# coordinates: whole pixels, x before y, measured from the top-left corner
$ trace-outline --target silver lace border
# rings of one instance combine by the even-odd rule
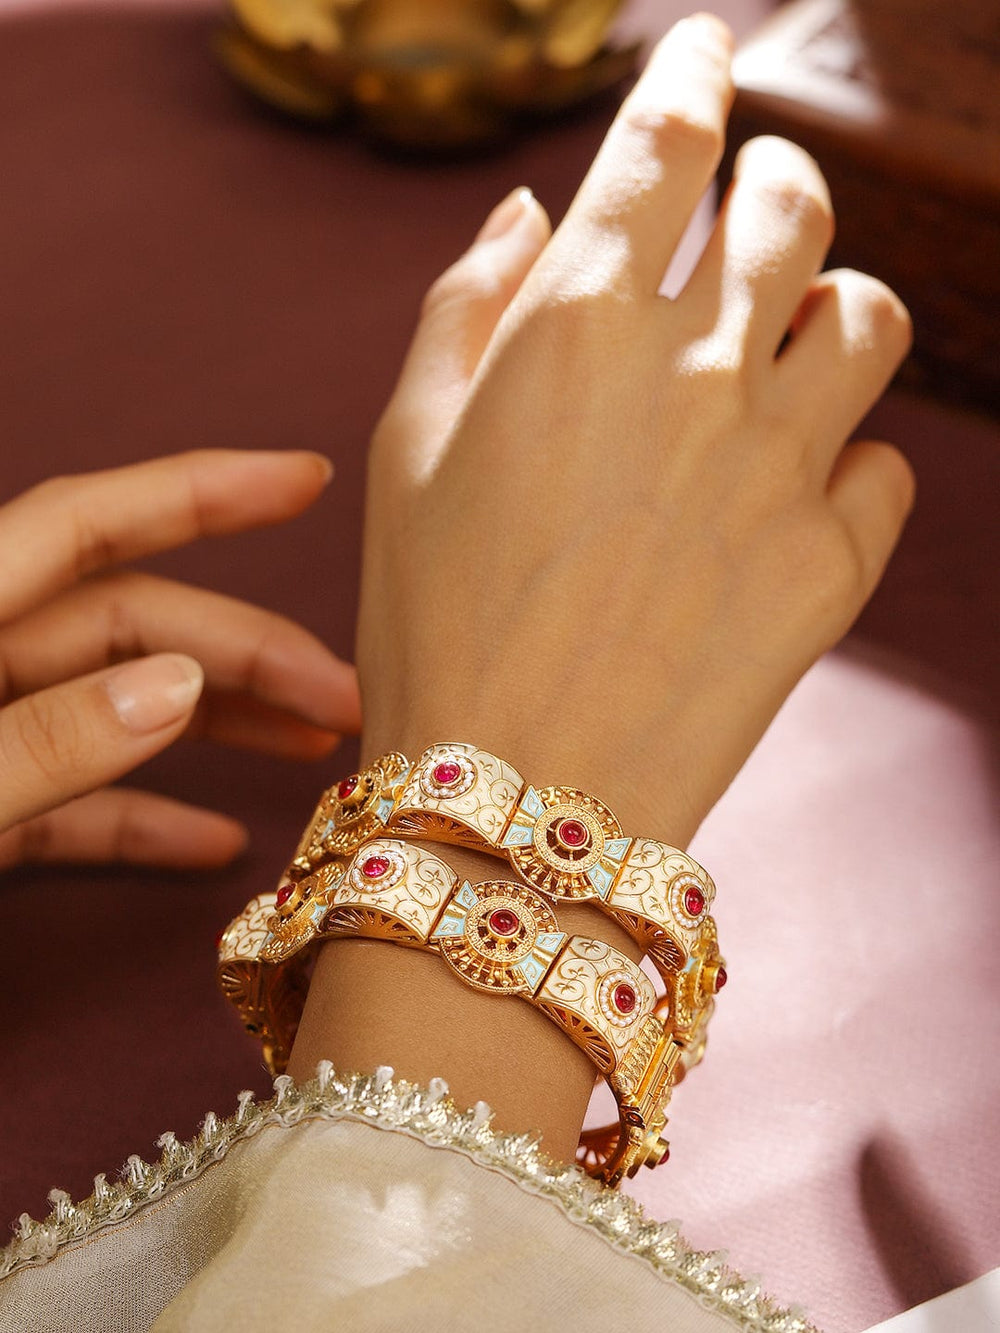
[[[452,1102],[444,1079],[431,1079],[427,1087],[392,1078],[394,1070],[384,1065],[371,1074],[337,1074],[329,1061],[321,1061],[315,1078],[299,1088],[288,1074],[274,1078],[274,1097],[260,1104],[249,1090],[239,1093],[236,1113],[226,1120],[209,1111],[197,1136],[183,1143],[169,1130],[156,1141],[162,1156],[155,1164],[130,1155],[119,1179],[110,1183],[103,1173],[95,1177],[93,1195],[75,1205],[63,1190],[50,1191],[51,1213],[40,1222],[22,1213],[15,1225],[15,1239],[0,1252],[0,1280],[20,1270],[50,1262],[62,1250],[136,1216],[144,1208],[198,1177],[236,1145],[269,1126],[291,1127],[303,1121],[349,1119],[409,1135],[432,1147],[460,1152],[481,1165],[505,1175],[525,1189],[558,1205],[571,1221],[594,1231],[619,1252],[642,1259],[664,1277],[682,1287],[709,1309],[726,1314],[746,1333],[820,1333],[799,1308],[782,1308],[764,1293],[758,1280],[743,1278],[726,1265],[726,1253],[694,1251],[679,1233],[677,1222],[651,1221],[636,1201],[589,1178],[578,1166],[554,1160],[538,1148],[538,1139],[530,1134],[498,1133],[491,1128],[492,1110],[484,1101],[463,1112]]]

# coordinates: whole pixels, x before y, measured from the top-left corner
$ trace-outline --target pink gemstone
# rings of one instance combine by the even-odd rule
[[[276,896],[276,903],[279,907],[284,905],[291,897],[295,890],[295,885],[289,882],[278,889]]]
[[[443,761],[435,766],[432,775],[435,782],[439,785],[447,786],[456,782],[461,774],[461,767],[456,761]]]
[[[341,781],[338,786],[337,791],[337,796],[340,801],[344,801],[350,797],[356,788],[360,779],[360,775],[354,774]]]
[[[613,1000],[616,1007],[621,1013],[626,1014],[633,1012],[637,1002],[637,996],[633,987],[627,983],[618,983],[613,993]]]
[[[687,912],[692,916],[699,916],[703,911],[705,907],[705,897],[701,890],[694,886],[687,888],[684,894],[684,905]]]
[[[557,829],[557,835],[561,842],[568,847],[575,848],[582,846],[587,842],[589,836],[587,826],[581,821],[570,817],[559,822]]]
[[[377,855],[371,855],[362,864],[361,869],[363,874],[369,878],[378,878],[385,874],[389,868],[389,861],[385,856]]]
[[[519,922],[515,913],[507,909],[497,909],[489,916],[489,923],[492,930],[498,935],[507,936],[513,935],[517,930]]]
[[[728,980],[728,975],[726,969],[720,965],[717,971],[715,981],[715,991],[717,993],[723,989]]]

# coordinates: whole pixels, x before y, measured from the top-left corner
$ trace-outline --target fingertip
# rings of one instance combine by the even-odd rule
[[[698,11],[679,21],[672,30],[694,35],[716,49],[731,55],[735,48],[735,37],[732,29],[720,16],[708,11]]]
[[[551,225],[547,213],[528,186],[519,186],[509,193],[490,213],[475,239],[473,247],[490,246],[500,243],[503,250],[513,245],[518,252],[526,246],[540,249],[551,234]]]
[[[299,753],[303,759],[318,759],[325,758],[338,749],[343,742],[343,735],[338,732],[329,732],[316,728],[302,728]]]
[[[119,721],[126,730],[134,735],[143,736],[185,723],[194,710],[204,686],[204,672],[200,663],[185,653],[159,653],[131,661],[97,675]]]
[[[212,858],[205,864],[214,865],[228,865],[245,854],[250,842],[250,833],[248,828],[239,821],[223,816],[218,816]]]
[[[321,481],[324,487],[330,483],[335,474],[335,466],[332,460],[325,455],[315,452],[311,452],[307,455],[316,467],[320,475]]]
[[[300,449],[286,450],[268,450],[250,451],[250,457],[257,460],[264,460],[267,466],[271,467],[276,464],[287,473],[291,468],[311,474],[311,479],[319,482],[322,487],[327,486],[334,476],[335,468],[333,461],[325,455],[317,451]]]
[[[915,505],[917,492],[917,478],[913,467],[907,456],[896,446],[890,443],[879,441],[876,446],[884,452],[887,470],[891,471],[893,484],[904,521],[908,518]]]
[[[229,865],[245,853],[249,845],[250,835],[248,828],[240,821],[218,812],[194,807],[185,807],[177,814],[168,844],[151,833],[148,837],[144,858],[155,864],[171,864],[178,868],[194,868],[209,869]]]

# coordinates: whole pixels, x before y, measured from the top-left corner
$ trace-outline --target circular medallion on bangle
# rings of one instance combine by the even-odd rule
[[[604,897],[615,877],[631,840],[623,836],[621,828],[611,811],[595,797],[573,788],[549,787],[538,790],[528,787],[525,792],[503,843],[512,866],[533,886],[553,898],[578,899]],[[530,839],[524,839],[525,817],[529,820]]]
[[[536,974],[543,961],[536,957],[536,946],[545,952],[543,971],[552,963],[553,943],[562,944],[565,939],[550,906],[527,886],[511,881],[489,881],[475,885],[465,884],[450,906],[449,915],[461,919],[461,934],[447,933],[435,938],[446,963],[468,984],[476,989],[506,993],[529,993],[537,983]]]
[[[350,775],[324,792],[287,871],[287,878],[293,881],[307,876],[329,860],[349,856],[369,838],[381,832],[393,808],[399,789],[410,769],[409,761],[397,752],[391,752],[376,760],[364,770]]]

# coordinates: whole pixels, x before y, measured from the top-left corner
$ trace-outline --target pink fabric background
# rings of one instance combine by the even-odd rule
[[[681,1217],[693,1243],[728,1248],[738,1268],[763,1272],[776,1294],[803,1302],[830,1333],[850,1333],[1000,1264],[1000,1162],[996,857],[996,741],[987,710],[995,685],[997,427],[985,419],[892,394],[865,427],[906,445],[920,478],[920,503],[884,585],[847,645],[808,675],[695,845],[721,886],[719,918],[731,967],[707,1063],[676,1095],[671,1165],[631,1185],[657,1217]],[[339,478],[317,510],[288,529],[214,543],[156,560],[155,568],[276,606],[302,619],[346,655],[351,651],[364,445],[402,353],[420,294],[507,189],[527,182],[558,217],[612,114],[608,103],[471,164],[419,167],[383,160],[350,138],[304,133],[252,110],[205,54],[213,10],[201,3],[0,3],[0,427],[3,498],[54,472],[123,463],[194,445],[310,446],[333,454]],[[86,1194],[94,1171],[111,1170],[169,1128],[188,1135],[208,1108],[229,1112],[241,1087],[268,1088],[256,1051],[214,991],[212,939],[218,927],[280,868],[317,791],[353,758],[313,768],[178,746],[136,780],[238,813],[256,830],[251,853],[231,871],[198,879],[150,873],[26,870],[0,881],[4,927],[0,1214],[43,1213],[50,1185]],[[629,25],[654,35],[681,11],[649,3],[630,10]],[[718,8],[746,32],[765,6],[730,0]]]

